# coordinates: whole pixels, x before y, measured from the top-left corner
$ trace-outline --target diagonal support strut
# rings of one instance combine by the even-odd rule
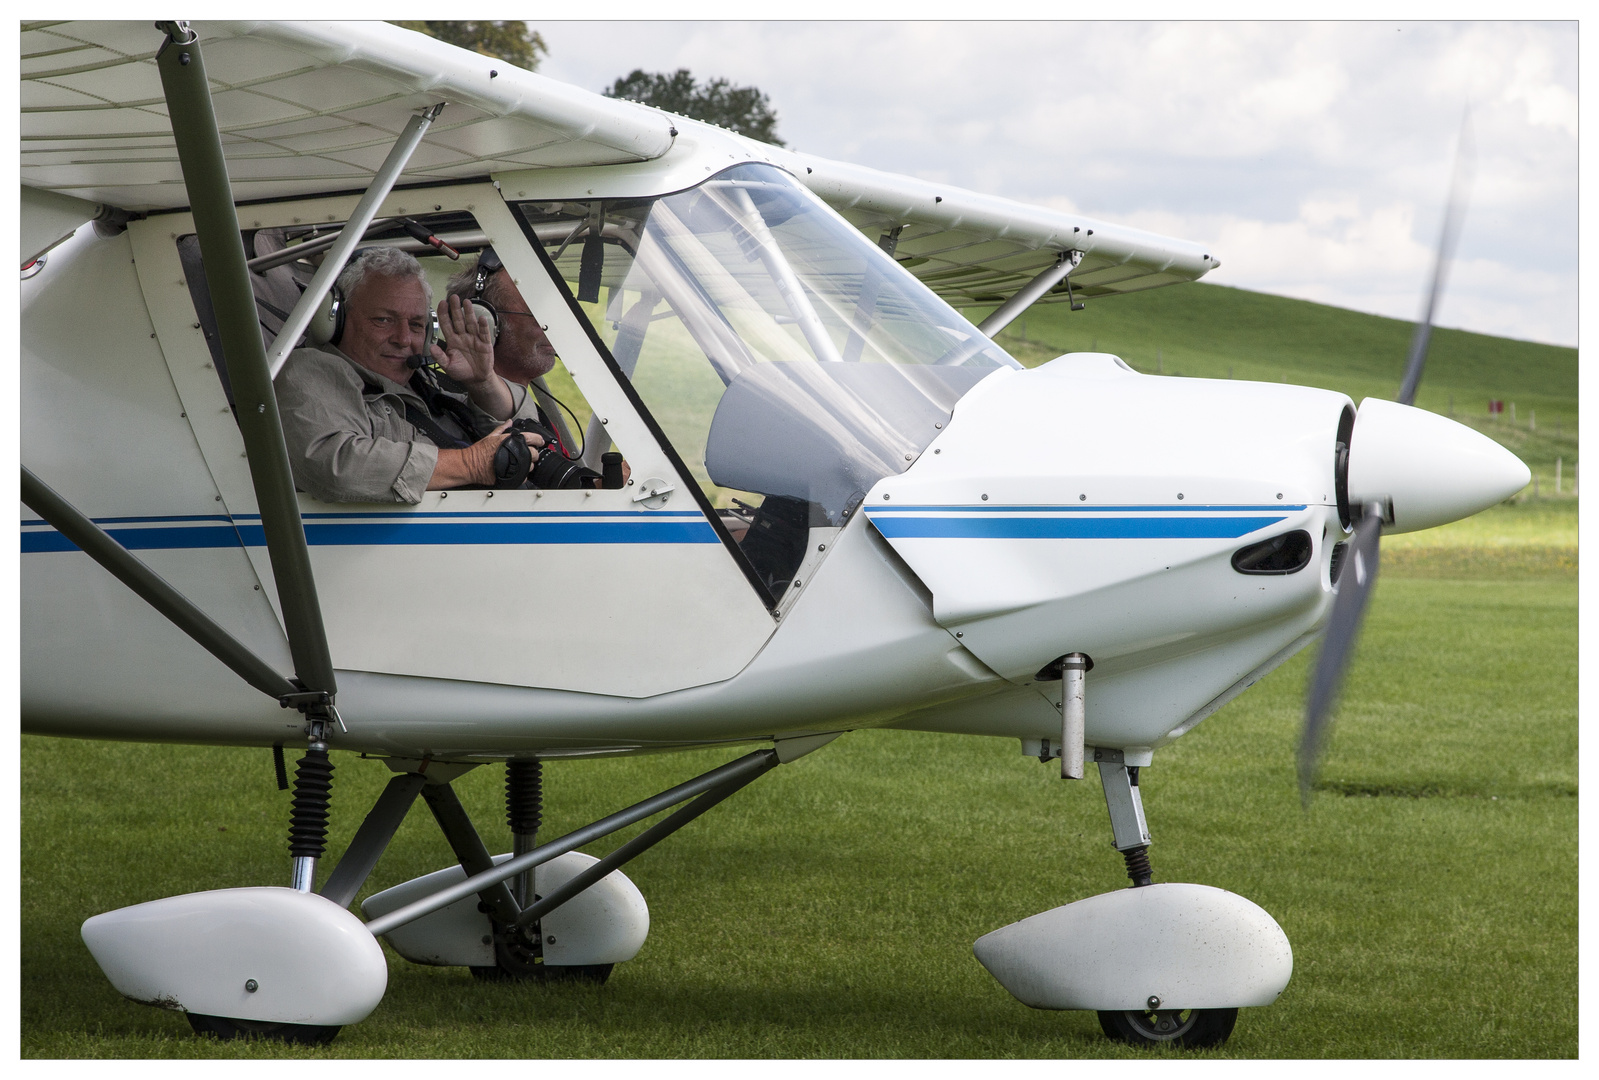
[[[351,218],[332,241],[330,250],[283,325],[267,361],[270,376],[275,378],[282,368],[295,344],[307,328],[318,306],[329,291],[357,245],[364,237],[382,202],[398,179],[428,129],[445,106],[440,103],[419,114],[413,116],[394,145],[357,206]]]
[[[484,871],[370,921],[364,925],[375,936],[381,936],[468,896],[480,893],[523,872],[677,804],[708,792],[718,793],[719,789],[740,786],[780,764],[779,750],[765,749],[755,751],[684,783]],[[667,825],[671,817],[654,828]],[[690,819],[684,817],[674,829]]]
[[[756,779],[764,770],[751,772],[705,793],[615,850],[521,912],[516,924],[522,927],[533,926],[546,915],[558,908],[618,868],[657,844]]]
[[[1075,249],[1061,252],[1054,263],[1039,274],[980,323],[977,329],[986,336],[992,338],[1030,306],[1066,278],[1080,263],[1084,253]]]
[[[303,689],[328,695],[326,704],[309,706],[307,716],[330,711],[336,681],[266,356],[258,325],[256,308],[216,118],[197,36],[183,22],[160,23],[169,36],[156,56],[185,186],[189,197],[223,351],[233,383],[239,429],[244,442],[294,666]]]

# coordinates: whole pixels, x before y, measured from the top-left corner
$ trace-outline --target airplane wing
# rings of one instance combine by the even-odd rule
[[[383,22],[197,22],[236,198],[241,201],[364,188],[412,114],[443,100],[451,103],[411,160],[400,183],[488,176],[533,168],[619,164],[657,159],[671,150],[684,121],[659,110],[602,96]],[[1011,295],[1070,248],[1085,252],[1070,281],[1077,296],[1093,297],[1194,280],[1220,264],[1200,245],[917,179],[793,153],[719,132],[721,137],[746,143],[757,156],[786,165],[849,221],[875,239],[893,235],[895,258],[954,306],[993,304]],[[21,184],[84,201],[73,228],[99,203],[137,212],[188,205],[153,54],[164,37],[150,22],[32,22],[21,24]],[[55,240],[59,227],[41,241],[24,240],[30,252]],[[36,218],[44,213],[36,196],[28,203]],[[1066,299],[1061,285],[1043,300]]]
[[[666,114],[586,91],[382,22],[197,22],[235,197],[240,201],[364,188],[413,114],[442,100],[451,103],[411,160],[401,182],[473,177],[533,167],[600,165],[651,160],[670,150],[674,135]],[[138,211],[188,205],[154,57],[164,37],[150,22],[31,22],[21,26],[21,184]]]
[[[990,305],[1004,300],[1053,263],[1059,251],[1075,249],[1085,256],[1070,278],[1074,296],[1091,297],[1130,292],[1197,279],[1221,264],[1205,246],[1114,224],[850,164],[805,156],[801,180],[859,229],[876,239],[899,229],[893,253],[906,268],[953,306]],[[1040,302],[1067,300],[1065,284],[1053,288]]]

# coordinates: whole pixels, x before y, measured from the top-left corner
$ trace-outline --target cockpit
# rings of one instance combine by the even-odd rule
[[[906,470],[947,424],[958,399],[993,370],[1021,366],[895,261],[891,243],[875,244],[785,172],[764,164],[739,164],[679,193],[652,198],[512,201],[521,230],[586,326],[593,344],[682,475],[693,479],[725,538],[737,547],[769,605],[781,599],[804,556],[813,530],[843,527],[876,481]],[[262,326],[269,347],[342,223],[320,222],[259,229],[245,236]],[[439,299],[446,282],[490,242],[472,213],[444,210],[375,221],[362,243],[398,246],[419,256]],[[561,365],[532,387],[564,448],[595,470],[612,443],[605,419],[591,411],[569,373]],[[228,380],[211,319],[193,236],[179,239],[179,254],[224,387]]]
[[[807,528],[841,527],[878,479],[904,471],[942,430],[960,396],[999,367],[1020,366],[868,239],[780,169],[745,163],[684,192],[646,200],[520,203],[517,208],[613,361],[775,596],[784,590],[804,548]]]

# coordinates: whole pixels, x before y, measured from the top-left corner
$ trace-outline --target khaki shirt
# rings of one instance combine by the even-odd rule
[[[296,487],[320,500],[330,502],[419,502],[437,465],[438,450],[429,437],[406,420],[406,403],[435,419],[442,428],[473,443],[502,422],[458,394],[448,395],[469,404],[479,432],[463,432],[452,417],[429,414],[423,399],[412,390],[354,362],[334,346],[293,350],[274,382],[286,445]],[[513,418],[537,418],[537,407],[526,387],[509,384],[514,407]]]

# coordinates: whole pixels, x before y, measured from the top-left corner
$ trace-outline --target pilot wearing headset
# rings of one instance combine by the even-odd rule
[[[474,265],[454,275],[449,282],[447,292],[452,300],[457,298],[492,319],[494,330],[494,370],[512,384],[524,387],[550,372],[559,358],[539,319],[533,314],[493,248],[485,246]],[[564,454],[571,451],[558,440],[564,438],[558,426],[541,416],[541,420],[556,438],[555,451]],[[632,472],[624,460],[618,464],[623,484]]]
[[[445,347],[433,343],[432,292],[415,257],[384,246],[364,251],[343,270],[308,338],[319,347],[294,350],[274,382],[296,487],[326,502],[420,502],[423,491],[466,486],[522,486],[545,441],[533,431],[507,437],[510,421],[537,421],[537,407],[525,383],[515,385],[495,373],[494,323],[476,306],[453,295],[437,307],[437,327],[444,332]]]
[[[475,265],[455,275],[449,282],[448,295],[458,298],[493,318],[495,371],[510,382],[524,386],[548,373],[559,359],[540,322],[530,311],[493,248],[489,246],[480,253]]]

